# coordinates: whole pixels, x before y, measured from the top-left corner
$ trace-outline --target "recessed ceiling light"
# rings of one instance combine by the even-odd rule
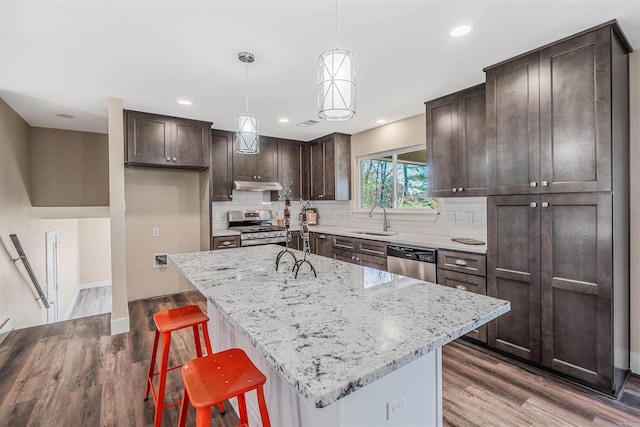
[[[386,119],[380,119],[376,120],[377,125],[378,124],[381,124],[386,123]]]
[[[58,117],[68,119],[73,119],[74,117],[75,116],[63,113],[59,113],[55,115]]]
[[[471,31],[472,27],[469,25],[462,25],[452,29],[450,32],[450,36],[453,37],[461,37],[466,35]]]
[[[177,102],[182,105],[192,105],[192,102],[188,100],[182,99],[178,99]]]
[[[280,118],[278,121],[281,123],[288,123],[289,121],[289,119],[285,118]]]

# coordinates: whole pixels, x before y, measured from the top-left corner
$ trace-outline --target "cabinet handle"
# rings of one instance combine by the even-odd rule
[[[177,161],[176,157],[173,157],[173,162],[176,162]]]
[[[356,259],[355,257],[356,261],[358,261],[359,263],[360,260],[361,259],[356,257]]]
[[[452,192],[455,192],[453,193],[457,192],[457,188],[452,188]]]
[[[233,194],[230,194],[229,197],[231,200],[233,198]]]
[[[324,198],[324,195],[322,194],[317,197],[321,198]]]
[[[170,161],[172,159],[170,157],[166,157],[166,161]]]
[[[455,288],[462,291],[466,291],[468,289],[465,286],[461,285],[457,285]]]
[[[537,203],[535,202],[531,202],[530,205],[530,207],[534,208],[537,207]]]
[[[225,241],[221,244],[224,246],[228,246],[231,245],[231,241]]]
[[[356,257],[354,256],[351,257],[352,260],[356,260]]]
[[[465,190],[462,188],[458,188],[458,192],[462,192]]]
[[[533,181],[531,182],[530,183],[530,187],[537,187],[537,182]]]
[[[544,187],[548,187],[548,181],[541,181],[541,186]]]
[[[257,180],[258,178],[260,181],[261,177],[262,176],[257,176]]]
[[[321,239],[325,239],[326,238],[325,235],[319,235],[318,238]]]
[[[455,262],[456,265],[462,266],[466,266],[467,264],[467,262],[465,260],[461,259],[457,259]]]
[[[549,206],[549,203],[547,202],[542,202],[541,206],[545,208]]]

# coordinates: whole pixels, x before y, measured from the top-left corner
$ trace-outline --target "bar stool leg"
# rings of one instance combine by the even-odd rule
[[[157,397],[155,418],[154,427],[161,427],[164,405],[164,398],[166,383],[166,378],[168,366],[169,353],[171,337],[171,332],[166,333],[162,333],[162,353],[161,366],[159,376],[158,393]]]
[[[158,346],[159,336],[160,334],[156,328],[155,333],[154,343],[152,353],[152,357],[150,361],[150,365],[147,383],[144,398],[145,401],[148,400],[148,397],[153,379],[153,374],[155,369],[156,361],[157,350]]]
[[[178,427],[185,427],[186,425],[186,420],[188,411],[189,401],[189,397],[186,388],[184,388],[183,393],[182,401],[181,402],[179,419],[178,423]]]
[[[242,393],[237,396],[237,398],[239,409],[240,415],[239,413],[241,425],[242,424],[248,424],[248,419],[247,412],[245,395]]]
[[[193,331],[195,344],[196,352],[197,357],[199,358],[203,356],[202,351],[202,347],[201,342],[198,325],[193,325],[192,327]]]
[[[210,425],[211,411],[211,407],[207,406],[202,408],[197,408],[196,417],[196,427],[209,427]]]
[[[270,421],[266,404],[263,387],[261,386],[256,389],[257,393],[258,403],[263,427],[270,427]]]

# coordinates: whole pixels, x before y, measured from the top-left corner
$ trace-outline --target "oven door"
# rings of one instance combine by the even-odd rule
[[[241,235],[241,247],[261,245],[272,244],[281,244],[285,242],[285,238],[283,237],[255,238],[247,239],[243,239]]]

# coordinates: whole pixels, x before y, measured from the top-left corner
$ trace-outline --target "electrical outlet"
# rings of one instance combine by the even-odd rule
[[[159,231],[159,227],[153,227],[152,230],[152,237],[159,237],[160,233]]]
[[[152,264],[152,268],[164,268],[168,267],[168,253],[154,253],[153,255]]]
[[[406,409],[407,403],[407,396],[405,392],[399,396],[388,402],[387,403],[387,420],[390,420]]]
[[[472,225],[473,221],[473,214],[470,212],[456,212],[455,215],[456,220],[454,221],[457,223],[463,223],[468,225]]]

